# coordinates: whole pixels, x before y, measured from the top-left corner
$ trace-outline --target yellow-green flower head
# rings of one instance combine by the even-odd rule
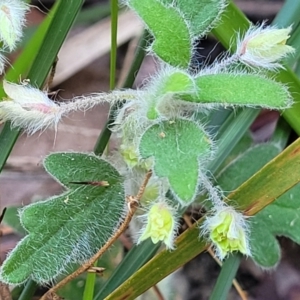
[[[289,54],[294,52],[294,48],[286,44],[287,39],[290,37],[290,33],[292,29],[291,26],[287,28],[282,29],[278,29],[274,27],[264,27],[263,23],[260,27],[252,26],[250,28],[242,39],[238,42],[237,49],[236,53],[241,61],[248,65],[256,67],[262,67],[268,69],[274,69],[282,67],[278,61]]]
[[[17,0],[2,0],[0,3],[0,39],[11,51],[15,48],[16,44],[22,36],[22,28],[25,23],[25,15],[29,8],[25,1]]]
[[[170,207],[165,201],[161,200],[151,206],[148,212],[144,215],[145,221],[145,225],[141,231],[141,235],[138,240],[138,243],[151,237],[152,242],[155,244],[161,241],[165,244],[167,248],[172,249],[174,248],[174,240],[178,225],[177,222],[177,217],[176,219],[174,208]]]
[[[123,144],[120,147],[120,152],[125,162],[130,169],[135,168],[133,167],[138,167],[145,170],[150,170],[153,164],[152,160],[151,158],[143,160],[139,160],[139,158],[137,152],[137,148],[132,144],[127,145]]]
[[[130,168],[131,168],[135,167],[138,163],[138,157],[136,149],[133,145],[125,145],[123,144],[120,146],[121,154],[125,162],[128,166]]]
[[[202,228],[204,233],[209,235],[209,238],[213,244],[216,250],[216,255],[222,260],[230,253],[235,251],[239,251],[246,255],[251,255],[248,240],[248,234],[247,225],[245,221],[245,217],[240,213],[236,212],[232,207],[226,207],[224,206],[216,208],[214,215],[207,218],[204,223]]]

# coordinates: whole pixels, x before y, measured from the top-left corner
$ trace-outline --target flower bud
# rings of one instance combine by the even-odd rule
[[[25,13],[29,10],[29,6],[24,1],[18,0],[2,0],[0,4],[0,40],[12,51],[15,47],[17,42],[21,39],[22,35],[22,28],[25,23]]]
[[[135,167],[138,163],[138,157],[136,149],[133,145],[126,146],[125,144],[122,144],[120,147],[121,154],[128,167],[131,168]]]
[[[246,223],[245,218],[242,214],[237,212],[231,207],[226,207],[217,207],[213,216],[209,216],[204,222],[202,228],[204,234],[208,234],[209,238],[212,242],[216,250],[216,254],[222,261],[227,255],[227,254],[235,251],[239,251],[246,255],[251,255],[250,250],[248,242],[248,232]]]
[[[142,233],[138,241],[138,243],[150,237],[154,245],[160,241],[164,242],[167,248],[172,249],[174,248],[174,240],[177,228],[177,219],[174,213],[174,209],[168,205],[165,201],[159,201],[152,205],[149,210],[144,216],[142,216],[146,218],[146,225],[142,229]]]
[[[241,61],[246,64],[251,66],[258,67],[262,67],[268,69],[274,69],[282,66],[278,61],[289,54],[294,52],[294,48],[286,44],[287,39],[290,37],[291,27],[283,29],[278,29],[274,27],[269,27],[263,28],[264,24],[259,27],[255,27],[253,26],[248,30],[243,39],[238,42],[237,49],[236,53]]]
[[[61,117],[62,113],[59,106],[49,99],[45,93],[28,85],[21,84],[20,85],[3,81],[4,92],[8,95],[10,101],[4,101],[0,102],[0,121],[11,121],[13,126],[24,128],[28,132],[32,134],[39,130],[50,126],[54,126],[56,127]]]

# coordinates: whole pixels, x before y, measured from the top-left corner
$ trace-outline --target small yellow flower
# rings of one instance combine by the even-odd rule
[[[248,30],[243,39],[238,42],[237,50],[237,54],[241,61],[251,66],[267,68],[268,69],[274,69],[282,66],[277,62],[289,54],[294,52],[294,48],[286,44],[287,39],[290,37],[291,27],[283,29],[278,29],[273,27],[269,27],[263,28],[264,24],[259,27],[252,27]]]
[[[208,217],[205,221],[203,225],[203,230],[205,233],[209,233],[209,237],[215,247],[217,256],[222,260],[227,256],[227,254],[235,251],[239,251],[246,255],[250,255],[250,251],[247,238],[247,228],[245,220],[243,215],[237,212],[231,207],[220,207],[222,208],[217,208],[215,213],[212,217]]]
[[[133,145],[131,145],[127,146],[123,144],[120,146],[121,154],[124,160],[128,166],[128,167],[132,168],[136,166],[137,166],[138,162],[138,157],[136,149]]]
[[[175,236],[175,232],[177,228],[177,223],[176,218],[174,214],[173,208],[169,207],[165,202],[161,201],[151,206],[150,210],[146,213],[146,219],[147,219],[145,228],[142,229],[142,233],[140,237],[138,243],[151,237],[152,242],[155,244],[161,241],[165,243],[166,247],[171,249],[174,248],[173,244]]]
[[[150,170],[153,164],[151,158],[143,160],[140,160],[137,153],[137,146],[136,148],[133,144],[125,145],[127,144],[122,144],[120,147],[120,152],[125,162],[129,168],[139,167],[140,168],[147,171]]]

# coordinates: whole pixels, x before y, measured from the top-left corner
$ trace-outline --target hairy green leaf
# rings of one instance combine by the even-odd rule
[[[266,268],[274,267],[279,261],[281,256],[279,243],[275,236],[283,236],[288,237],[300,245],[300,234],[299,230],[300,226],[300,185],[298,184],[275,201],[254,216],[250,221],[251,236],[250,236],[252,257],[257,264]]]
[[[56,153],[48,156],[44,162],[46,170],[63,185],[69,188],[65,193],[51,198],[45,201],[34,203],[21,210],[20,217],[22,225],[29,234],[21,240],[5,261],[1,269],[0,275],[2,280],[11,284],[20,284],[30,277],[37,282],[46,283],[67,272],[71,265],[83,262],[97,252],[112,235],[118,226],[126,208],[124,190],[121,177],[114,167],[107,162],[93,155],[77,153]]]
[[[142,18],[149,30],[153,35],[155,39],[151,47],[153,51],[160,59],[173,66],[185,68],[188,68],[192,55],[192,49],[193,47],[190,32],[188,26],[181,13],[177,8],[171,5],[165,5],[157,0],[128,0],[128,5]]]
[[[196,0],[198,1],[192,0],[177,0],[175,4],[183,14],[190,27],[191,32],[193,37],[198,38],[203,36],[215,25],[218,20],[220,15],[225,7],[227,1],[221,0]],[[162,0],[163,3],[171,5],[175,5],[173,0]]]
[[[218,74],[212,74],[199,76],[195,80],[200,91],[197,97],[189,96],[184,96],[184,100],[203,104],[223,106],[237,106],[260,107],[275,109],[282,109],[290,107],[293,102],[290,94],[285,86],[270,79],[254,74],[241,74],[222,73]]]
[[[174,121],[166,121],[150,126],[142,136],[140,144],[140,154],[142,158],[154,157],[154,171],[157,176],[161,178],[167,178],[169,182],[171,190],[176,198],[184,205],[186,205],[193,201],[198,190],[199,180],[199,170],[205,163],[211,152],[212,143],[209,137],[199,125],[192,121],[183,119],[178,119]]]

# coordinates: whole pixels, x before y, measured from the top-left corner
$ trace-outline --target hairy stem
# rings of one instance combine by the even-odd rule
[[[133,90],[130,90],[126,91],[115,91],[111,93],[96,93],[88,96],[84,96],[76,97],[72,101],[65,103],[60,104],[60,108],[64,115],[69,113],[73,111],[84,111],[102,103],[108,103],[111,105],[116,104],[114,103],[119,103],[125,100],[132,100],[136,99],[137,95],[137,93]]]

